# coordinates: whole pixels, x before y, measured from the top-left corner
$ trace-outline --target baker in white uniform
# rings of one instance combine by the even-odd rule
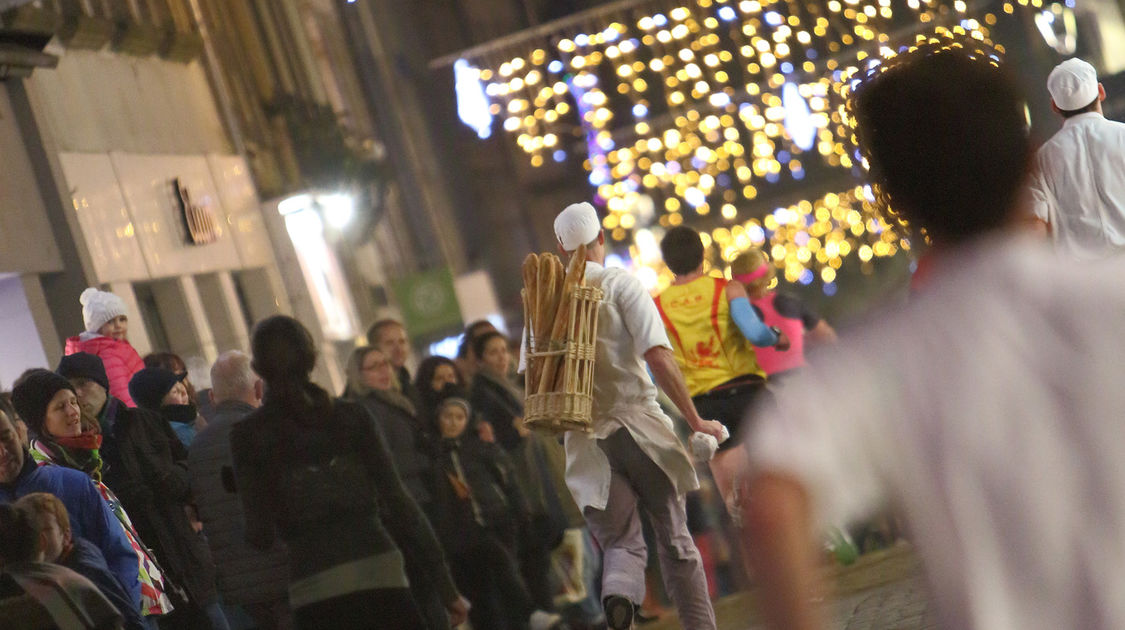
[[[1047,85],[1052,101],[1052,108],[1064,118],[1063,127],[1036,152],[1030,188],[1033,212],[1037,220],[1045,224],[1056,249],[1071,257],[1088,260],[1101,258],[1125,251],[1125,124],[1108,120],[1103,116],[1101,102],[1107,97],[1093,66],[1077,57],[1060,63],[1049,75]]]
[[[717,422],[703,420],[696,411],[674,357],[670,343],[654,303],[640,282],[622,269],[603,267],[605,237],[595,210],[588,202],[565,207],[553,224],[562,254],[570,255],[582,244],[587,244],[586,282],[602,289],[605,294],[598,321],[592,433],[567,432],[565,442],[567,458],[566,481],[592,532],[604,552],[602,594],[609,629],[631,628],[635,609],[644,598],[646,553],[638,510],[644,508],[652,524],[665,583],[685,629],[700,630],[716,628],[701,559],[686,526],[685,493],[699,487],[694,468],[669,419],[656,402],[656,388],[645,369],[646,362],[660,387],[676,405],[692,430],[721,438],[724,428]]]

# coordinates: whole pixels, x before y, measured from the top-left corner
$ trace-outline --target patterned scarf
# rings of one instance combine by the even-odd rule
[[[59,465],[82,471],[95,480],[100,482],[103,463],[100,453],[100,448],[102,441],[102,436],[96,429],[88,430],[77,436],[69,437],[59,437],[44,435],[37,440],[50,457]]]

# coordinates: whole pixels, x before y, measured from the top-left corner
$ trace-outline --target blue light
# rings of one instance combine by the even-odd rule
[[[757,224],[751,224],[749,228],[746,231],[752,242],[759,243],[763,242],[765,239],[765,233],[762,227]]]
[[[786,163],[790,161],[791,157],[789,152],[784,150],[777,153],[777,158],[778,162]]]
[[[780,66],[781,72],[785,74],[791,74],[794,70],[793,65],[789,62],[783,62]]]
[[[611,137],[604,136],[599,138],[597,142],[598,147],[605,151],[609,151],[615,148],[615,144]]]
[[[589,36],[585,34],[578,34],[574,39],[574,43],[579,46],[587,46],[589,42]]]
[[[612,28],[608,28],[603,32],[603,36],[606,41],[616,41],[620,34],[616,29]]]
[[[806,57],[811,60],[817,59],[818,55],[817,51],[813,48],[809,48],[806,52]]]
[[[734,9],[728,6],[724,6],[718,11],[718,15],[720,19],[727,21],[731,21],[736,19],[737,15]]]
[[[798,279],[798,282],[804,285],[809,285],[814,279],[814,275],[812,271],[808,269],[804,269]]]
[[[732,182],[730,175],[726,173],[721,173],[716,177],[716,181],[719,187],[723,189],[726,189],[730,187]]]
[[[805,171],[802,169],[798,169],[792,172],[792,177],[796,180],[803,180],[805,176]]]
[[[459,59],[454,63],[455,81],[455,88],[458,116],[466,125],[475,130],[479,138],[484,139],[490,137],[493,119],[489,109],[489,102],[483,85],[479,77],[479,70],[470,66],[468,61],[464,59]]]
[[[778,13],[774,11],[770,11],[765,14],[765,18],[766,22],[772,26],[780,26],[784,21],[783,17]]]
[[[553,159],[557,162],[561,163],[561,162],[565,161],[567,155],[564,150],[558,149],[553,154]]]
[[[548,65],[548,71],[553,73],[557,73],[562,72],[564,68],[564,64],[559,60],[552,60]]]
[[[825,283],[823,289],[824,294],[828,296],[834,296],[837,292],[837,285],[833,282]]]
[[[777,183],[780,178],[778,173],[770,172],[765,175],[765,178],[768,183]]]
[[[644,105],[639,103],[634,106],[632,110],[634,117],[639,118],[644,118],[648,113],[648,108]]]
[[[666,17],[662,14],[657,14],[651,17],[655,26],[662,27],[666,25],[668,21]]]

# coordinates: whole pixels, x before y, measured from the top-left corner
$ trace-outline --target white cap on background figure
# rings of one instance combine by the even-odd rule
[[[1061,63],[1052,70],[1047,79],[1047,87],[1054,103],[1060,110],[1067,111],[1079,110],[1093,103],[1099,96],[1099,85],[1096,70],[1092,65],[1078,58],[1072,58]]]

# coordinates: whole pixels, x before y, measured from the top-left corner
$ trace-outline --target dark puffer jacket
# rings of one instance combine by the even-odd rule
[[[215,571],[210,552],[203,537],[194,531],[184,508],[192,501],[186,460],[187,452],[167,421],[152,411],[127,407],[120,401],[111,397],[99,418],[104,436],[101,453],[104,461],[103,481],[119,498],[129,514],[142,540],[152,547],[168,581],[184,589],[195,606],[202,607],[216,600]],[[177,607],[181,607],[173,588],[167,588],[168,593]]]
[[[244,515],[240,498],[234,491],[232,458],[230,450],[230,435],[233,426],[254,410],[251,405],[238,401],[224,401],[213,408],[207,427],[194,438],[188,459],[192,491],[215,563],[218,577],[217,586],[226,603],[238,605],[261,603],[287,599],[288,555],[280,543],[266,551],[260,551],[249,546],[245,541]]]

